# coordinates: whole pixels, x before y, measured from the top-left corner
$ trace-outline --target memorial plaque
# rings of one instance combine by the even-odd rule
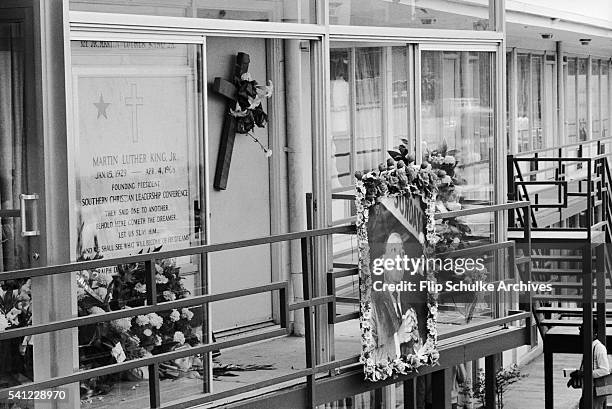
[[[124,66],[118,67],[80,66],[74,68],[74,87],[76,151],[76,203],[82,229],[82,255],[93,255],[97,250],[106,258],[135,254],[142,250],[146,252],[161,246],[163,250],[188,246],[194,237],[194,204],[199,192],[197,177],[198,161],[196,127],[194,74],[190,67],[180,66],[153,67],[148,66],[137,69]],[[156,53],[171,54],[180,62],[180,52],[173,48],[127,47],[89,48],[87,56],[92,60],[94,51],[102,55],[110,53],[109,60],[140,51],[146,53],[148,63]]]

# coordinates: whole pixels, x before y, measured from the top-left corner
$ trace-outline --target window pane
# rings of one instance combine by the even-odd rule
[[[517,88],[517,118],[516,122],[518,143],[518,152],[528,151],[531,150],[532,145],[529,133],[530,113],[529,97],[530,89],[530,70],[529,55],[518,55],[517,68]]]
[[[532,115],[531,130],[530,137],[531,135],[531,145],[532,149],[540,149],[544,147],[542,127],[542,57],[538,56],[532,57],[531,78],[531,110]]]
[[[430,4],[417,4],[413,1],[363,0],[357,0],[347,1],[330,1],[330,24],[365,26],[405,27],[437,29],[453,29],[482,31],[495,29],[489,24],[489,2],[474,3],[463,0],[451,1],[445,0]]]
[[[576,116],[576,59],[569,59],[564,71],[566,76],[565,99],[565,116],[567,140],[563,142],[568,144],[576,142],[578,139],[578,130]]]
[[[601,68],[600,88],[601,90],[601,109],[602,115],[601,136],[606,137],[610,135],[609,124],[609,81],[608,76],[609,70],[607,61],[602,61]]]
[[[600,104],[600,91],[599,64],[599,60],[592,60],[591,88],[591,102],[592,124],[592,135],[595,140],[601,137]]]
[[[587,69],[588,65],[586,59],[578,59],[577,84],[578,82],[577,93],[578,119],[578,136],[580,141],[588,140],[587,129],[587,107],[586,84]]]
[[[356,170],[370,171],[376,168],[383,158],[382,129],[383,99],[382,66],[382,48],[357,48],[355,55],[355,137]]]
[[[493,81],[494,75],[493,54],[486,52],[448,52],[428,51],[422,53],[421,76],[421,133],[423,155],[446,147],[454,154],[459,164],[457,168],[458,179],[464,179],[464,184],[457,187],[461,202],[483,202],[490,203],[493,199],[491,172],[492,161],[490,154],[493,148],[494,123],[493,118]]]
[[[409,64],[408,57],[408,48],[403,46],[392,48],[392,106],[393,116],[391,122],[389,123],[390,131],[389,139],[387,143],[387,147],[396,147],[400,143],[402,138],[409,139],[408,130],[408,116],[410,103],[409,96],[408,68]],[[414,142],[409,140],[409,150],[414,150]]]
[[[330,173],[332,180],[332,189],[337,189],[343,186],[349,186],[352,184],[353,170],[351,163],[352,159],[351,154],[352,149],[351,136],[350,132],[351,116],[350,108],[351,104],[350,89],[349,81],[350,75],[350,61],[351,55],[349,50],[339,49],[331,51],[330,55],[331,73],[331,119],[332,135]]]
[[[303,23],[316,23],[316,12],[315,8],[316,0],[196,0],[192,1],[180,0],[156,0],[142,1],[138,3],[121,0],[70,0],[70,10],[131,14],[154,15],[234,20]]]

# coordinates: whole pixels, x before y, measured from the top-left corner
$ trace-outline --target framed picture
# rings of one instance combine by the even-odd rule
[[[360,285],[360,323],[362,339],[362,351],[361,358],[367,380],[376,381],[400,374],[407,374],[422,366],[435,364],[439,357],[437,349],[437,297],[433,273],[426,270],[425,259],[428,252],[427,232],[433,228],[433,215],[435,204],[427,204],[417,188],[399,189],[393,194],[387,189],[380,189],[380,175],[369,175],[357,181],[357,196]],[[372,187],[375,191],[372,197]]]

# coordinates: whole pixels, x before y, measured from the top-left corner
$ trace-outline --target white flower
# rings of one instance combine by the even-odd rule
[[[136,317],[136,319],[135,323],[139,326],[144,326],[150,323],[149,317],[144,315],[140,315]]]
[[[268,98],[272,96],[273,92],[273,85],[272,81],[268,80],[268,85],[266,86],[257,86],[257,93],[260,98]]]
[[[103,287],[99,287],[94,290],[94,291],[98,297],[102,300],[106,300],[105,299],[107,295],[107,289]]]
[[[4,331],[5,329],[9,327],[9,323],[5,316],[3,316],[5,315],[0,313],[0,331]]]
[[[146,284],[141,283],[137,283],[134,287],[134,290],[138,292],[139,293],[146,293]]]
[[[173,309],[169,317],[172,322],[176,322],[177,321],[180,319],[180,313],[175,309]]]
[[[261,105],[261,100],[258,95],[254,98],[248,97],[249,106],[246,108],[251,110],[256,108],[257,106]]]
[[[120,332],[124,332],[128,331],[131,327],[131,318],[127,317],[127,318],[116,319],[116,320],[111,321],[111,327]]]
[[[250,73],[248,72],[246,72],[242,74],[240,78],[243,81],[252,81],[252,77]]]
[[[163,272],[163,270],[162,266],[156,263],[155,266],[156,272],[160,274],[164,273]]]
[[[246,110],[242,110],[242,109],[238,102],[236,102],[235,110],[230,108],[230,113],[234,118],[244,117],[248,115],[248,111]]]
[[[113,281],[113,277],[111,273],[99,273],[96,278],[96,281],[101,285],[105,287],[106,287]]]
[[[444,158],[444,163],[446,164],[453,165],[457,162],[456,161],[454,157],[455,156],[450,155],[446,155]]]
[[[172,301],[176,299],[176,295],[172,292],[168,290],[167,290],[162,293],[162,294],[165,300]]]
[[[267,158],[268,158],[272,157],[273,153],[274,152],[270,149],[265,149],[265,154]]]
[[[21,310],[20,310],[16,308],[12,308],[6,315],[6,319],[8,320],[10,324],[14,325],[18,325],[19,323],[18,317],[21,313]]]
[[[176,332],[175,332],[173,337],[173,341],[178,343],[182,345],[183,344],[185,343],[185,337],[183,333],[179,331],[178,331]]]
[[[163,318],[157,314],[155,313],[146,314],[150,324],[158,329],[163,325]]]
[[[144,335],[148,337],[149,337],[153,334],[152,333],[151,329],[148,328],[143,331],[143,335]]]
[[[161,346],[162,344],[162,338],[158,335],[155,336],[155,341],[154,341],[156,346]]]
[[[164,284],[168,283],[168,279],[165,275],[161,274],[156,274],[156,283],[159,284]]]
[[[105,312],[103,309],[97,306],[94,306],[88,309],[89,313],[93,315],[94,314],[104,314]]]
[[[460,243],[460,239],[457,237],[455,237],[452,242],[454,244],[458,244]]]
[[[181,317],[187,319],[187,320],[191,320],[192,319],[194,315],[189,309],[185,308],[184,307],[181,311]]]

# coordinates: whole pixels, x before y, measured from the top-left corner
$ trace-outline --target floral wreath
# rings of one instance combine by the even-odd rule
[[[427,161],[420,165],[414,164],[414,159],[408,155],[397,159],[388,159],[386,164],[379,165],[379,169],[365,174],[356,173],[356,188],[357,230],[359,253],[360,291],[360,324],[362,339],[362,348],[360,361],[364,366],[365,379],[372,381],[380,381],[397,374],[409,374],[424,365],[436,365],[439,361],[437,325],[438,308],[436,292],[428,292],[427,303],[428,308],[427,323],[427,337],[422,347],[415,354],[402,355],[396,358],[389,358],[385,361],[376,362],[372,354],[376,346],[371,327],[372,311],[371,301],[372,281],[372,274],[370,270],[370,249],[368,239],[367,226],[369,215],[369,208],[375,205],[382,197],[419,196],[425,207],[426,223],[426,230],[423,240],[425,257],[434,254],[436,245],[440,239],[436,231],[434,215],[436,211],[436,197],[442,179]],[[427,280],[435,283],[436,279],[433,271],[427,271]]]

